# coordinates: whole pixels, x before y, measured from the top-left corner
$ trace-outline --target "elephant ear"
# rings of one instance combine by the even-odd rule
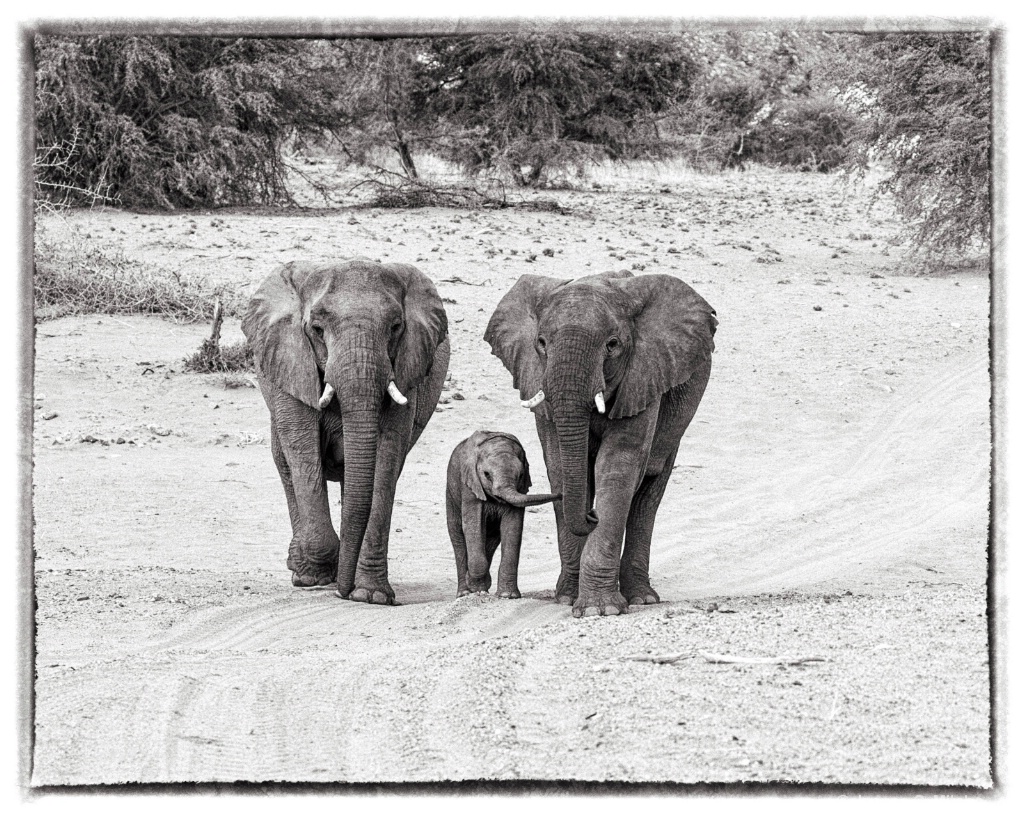
[[[520,485],[517,490],[525,494],[532,487],[532,480],[529,468],[529,464],[524,451],[522,457],[522,463],[523,469],[520,478]]]
[[[478,462],[480,451],[480,445],[484,439],[478,431],[471,439],[472,447],[462,460],[460,466],[462,483],[469,488],[477,499],[482,501],[486,500],[486,495],[478,473]]]
[[[426,275],[411,265],[394,263],[383,265],[398,277],[404,287],[404,313],[405,329],[396,355],[394,367],[396,384],[401,392],[406,393],[419,385],[430,371],[436,348],[447,337],[448,329],[446,314],[435,285]]]
[[[253,352],[258,376],[271,381],[284,391],[310,406],[317,407],[320,391],[320,379],[312,349],[303,329],[302,320],[302,305],[294,283],[292,266],[285,266],[267,278],[251,298],[242,323],[242,329]]]
[[[714,309],[688,285],[675,277],[663,274],[652,274],[639,277],[624,278],[615,283],[633,300],[635,312],[633,318],[633,350],[628,369],[618,388],[613,406],[609,409],[609,418],[629,417],[642,411],[668,391],[684,383],[712,355],[717,321]]]
[[[499,358],[513,376],[513,386],[519,390],[521,400],[531,399],[541,389],[544,367],[535,346],[539,325],[538,314],[543,302],[554,289],[571,281],[530,274],[526,274],[520,278],[499,302],[489,321],[484,338],[490,345],[494,355]],[[538,415],[551,419],[546,402],[542,402],[534,410]]]

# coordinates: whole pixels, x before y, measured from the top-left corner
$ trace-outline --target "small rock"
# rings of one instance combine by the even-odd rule
[[[823,310],[822,306],[818,305],[815,305],[813,308],[814,311],[821,311]]]
[[[460,392],[454,392],[452,395],[452,399],[461,401],[465,399],[464,395]]]
[[[43,420],[51,420],[59,416],[56,411],[52,411],[45,413],[42,417]]]

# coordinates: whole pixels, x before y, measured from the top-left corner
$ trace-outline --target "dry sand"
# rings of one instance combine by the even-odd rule
[[[77,228],[137,259],[210,277],[247,296],[281,261],[353,255],[414,263],[434,280],[446,302],[452,340],[451,383],[400,479],[389,571],[400,605],[391,609],[339,600],[331,589],[295,590],[285,565],[289,528],[284,498],[269,450],[269,416],[256,388],[226,388],[224,376],[184,374],[182,364],[209,330],[151,317],[85,316],[43,321],[37,325],[35,444],[36,663],[34,785],[136,782],[263,781],[614,780],[696,782],[779,781],[991,786],[986,591],[990,445],[989,278],[969,272],[929,278],[884,245],[896,226],[890,213],[823,176],[758,172],[607,182],[600,190],[550,193],[573,213],[343,210],[332,213],[136,214],[105,210],[75,213],[46,229]],[[454,444],[477,428],[502,429],[519,435],[534,465],[535,492],[547,490],[534,424],[481,336],[492,308],[523,272],[568,277],[621,268],[680,275],[716,308],[720,319],[712,380],[682,447],[654,532],[650,575],[664,602],[620,617],[575,619],[551,598],[559,564],[550,507],[528,513],[519,580],[524,599],[455,598],[456,576],[443,513],[443,470]],[[709,663],[699,652],[759,657],[820,656],[803,665]],[[671,665],[622,659],[645,653],[684,655]],[[227,322],[224,340],[240,340],[237,320]]]

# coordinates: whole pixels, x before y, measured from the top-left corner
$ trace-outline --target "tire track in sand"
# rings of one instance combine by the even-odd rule
[[[900,407],[881,414],[865,435],[837,446],[837,439],[821,436],[815,441],[799,441],[782,474],[763,471],[752,484],[738,489],[733,497],[699,510],[699,522],[686,527],[686,535],[656,535],[652,555],[652,575],[664,598],[760,593],[838,578],[864,564],[913,559],[914,550],[931,540],[969,531],[983,550],[989,485],[989,381],[987,356],[961,361],[954,371],[920,378],[902,394]]]

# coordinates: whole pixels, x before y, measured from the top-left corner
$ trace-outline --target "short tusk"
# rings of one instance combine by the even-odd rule
[[[599,391],[594,398],[594,402],[598,412],[602,414],[605,414],[606,409],[604,400],[603,391]]]
[[[532,409],[544,400],[545,396],[543,390],[539,390],[534,397],[528,400],[521,401],[521,405],[525,408]]]
[[[389,395],[398,405],[405,405],[408,403],[408,399],[400,392],[393,380],[389,382],[387,389]]]
[[[323,393],[318,403],[319,409],[323,410],[328,406],[335,396],[335,388],[330,384],[325,382]]]

